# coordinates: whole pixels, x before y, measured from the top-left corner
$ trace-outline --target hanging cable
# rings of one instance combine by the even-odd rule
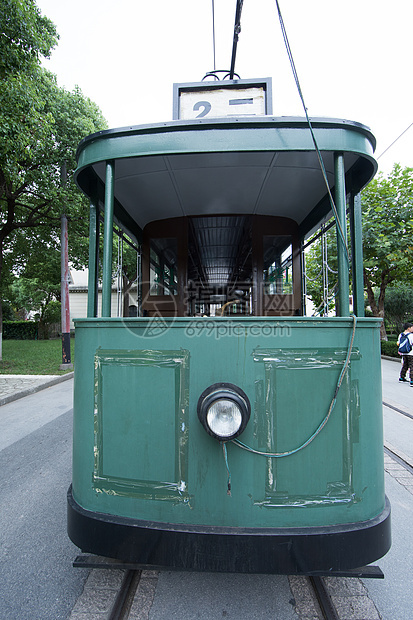
[[[293,58],[279,4],[278,0],[275,0],[284,41],[295,81],[298,91],[304,110],[306,118],[310,131],[313,143],[316,151],[323,177],[327,190],[330,202],[336,221],[340,239],[344,247],[348,265],[350,265],[350,258],[345,236],[344,232],[341,226],[335,203],[331,191],[321,153],[319,149],[305,103],[298,76]]]
[[[212,0],[212,29],[213,49],[213,65],[214,73],[216,70],[216,56],[215,35],[215,15],[214,4],[214,0]]]
[[[247,451],[269,458],[280,458],[292,455],[300,451],[309,445],[318,435],[328,422],[336,403],[339,390],[349,365],[354,342],[357,320],[356,315],[353,315],[353,324],[345,361],[340,373],[336,386],[334,394],[327,413],[323,420],[314,432],[303,444],[292,450],[278,453],[268,453],[256,450],[248,446],[237,439],[233,439],[230,441],[239,447]]]
[[[235,19],[233,41],[232,55],[231,62],[231,66],[229,75],[229,79],[233,80],[234,76],[235,64],[237,46],[239,34],[241,30],[241,13],[243,5],[243,0],[237,0],[236,12]]]
[[[221,444],[222,446],[225,463],[226,468],[227,472],[227,495],[231,496],[231,475],[229,467],[228,460],[226,442],[222,442]]]

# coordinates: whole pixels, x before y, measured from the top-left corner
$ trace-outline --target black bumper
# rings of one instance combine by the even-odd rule
[[[83,551],[136,564],[142,567],[217,572],[282,574],[303,574],[337,572],[365,566],[385,555],[391,546],[390,505],[387,497],[384,511],[374,519],[358,523],[323,527],[293,528],[240,528],[176,525],[138,520],[87,511],[78,505],[73,498],[71,486],[68,492],[68,534],[73,543]]]

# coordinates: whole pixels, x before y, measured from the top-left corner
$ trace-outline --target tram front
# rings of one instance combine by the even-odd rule
[[[82,550],[147,566],[214,571],[304,574],[316,571],[341,571],[370,563],[386,553],[390,545],[390,509],[384,493],[382,417],[380,389],[372,393],[371,384],[380,385],[379,320],[364,317],[360,191],[375,173],[374,139],[367,127],[346,121],[318,119],[313,126],[325,163],[326,179],[320,171],[305,119],[269,118],[178,122],[103,132],[84,140],[78,151],[77,183],[91,198],[90,273],[88,318],[76,320],[76,348],[73,481],[69,494],[69,536]],[[331,215],[336,210],[338,285],[335,316],[307,316],[304,282],[305,242]],[[136,317],[111,317],[112,279],[112,229],[114,220],[138,244],[140,273],[135,297]],[[99,213],[104,216],[102,311],[98,317],[98,263]],[[349,245],[351,249],[353,310],[349,305]],[[335,199],[333,209],[326,180]],[[352,236],[347,244],[347,222]]]

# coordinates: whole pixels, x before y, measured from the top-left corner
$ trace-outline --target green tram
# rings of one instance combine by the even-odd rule
[[[68,495],[68,532],[80,550],[149,567],[204,571],[299,574],[341,571],[370,564],[390,549],[390,508],[384,486],[379,320],[364,317],[360,190],[373,178],[377,166],[373,156],[376,141],[368,128],[356,122],[325,118],[313,119],[312,126],[334,201],[328,193],[306,118],[266,116],[184,120],[105,131],[87,137],[79,146],[76,183],[90,199],[90,251],[88,317],[75,320],[76,367],[75,371],[73,479]],[[337,224],[338,289],[335,316],[305,316],[304,244],[331,216],[335,206]],[[111,317],[112,270],[114,222],[138,243],[140,269],[136,317]],[[99,220],[104,221],[101,317],[98,312]],[[350,312],[350,272],[353,308]]]

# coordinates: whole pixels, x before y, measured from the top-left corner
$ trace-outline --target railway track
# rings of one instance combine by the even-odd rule
[[[83,593],[73,609],[70,620],[85,620],[89,617],[113,620],[147,620],[155,597],[158,575],[158,571],[110,569],[93,569],[89,576]],[[354,608],[365,611],[364,617],[374,620],[380,620],[380,616],[368,594],[367,589],[358,577],[349,577],[289,576],[288,581],[293,598],[288,601],[293,608],[298,618],[311,618],[315,620],[343,620],[350,617]],[[200,615],[195,617],[213,620],[216,615],[208,617],[200,602]],[[286,577],[274,575],[274,592],[279,591],[280,585],[276,582]],[[220,575],[221,585],[224,589],[226,576]],[[238,612],[237,618],[243,618],[242,605]],[[184,593],[176,592],[176,597],[184,599]],[[229,611],[224,610],[223,616],[233,617]],[[185,580],[182,580],[182,589],[186,589]],[[184,617],[190,618],[189,614]]]
[[[84,591],[73,610],[69,620],[80,620],[90,617],[112,620],[148,620],[150,610],[154,601],[159,571],[137,570],[119,562],[93,556],[79,556],[73,565],[92,569],[86,583]],[[291,601],[298,618],[316,618],[320,620],[340,620],[351,617],[352,609],[365,609],[365,617],[374,620],[380,620],[380,615],[368,594],[368,590],[359,577],[288,576],[288,580],[293,597]],[[386,443],[384,447],[386,471],[409,490],[413,487],[408,482],[411,477],[399,472],[406,471],[413,475],[413,460],[390,444]],[[383,405],[397,411],[396,407],[383,402]],[[407,412],[399,411],[405,416]]]
[[[340,620],[339,616],[334,605],[328,588],[323,578],[318,576],[310,577],[289,577],[290,586],[292,591],[295,596],[295,611],[299,617],[316,617],[321,620]],[[307,594],[302,601],[299,594],[298,598],[296,593],[301,591]]]
[[[108,620],[125,620],[129,618],[132,606],[139,583],[141,579],[142,571],[140,570],[133,570],[126,570],[119,590],[108,616]]]
[[[386,456],[410,473],[413,474],[413,457],[404,454],[400,449],[393,446],[389,442],[385,441],[384,444],[384,452]],[[402,405],[396,406],[390,403],[383,401],[383,406],[403,415],[413,420],[413,414]],[[388,473],[394,477],[396,477],[397,469],[391,468],[386,468],[386,462],[385,464],[385,468]]]
[[[413,459],[396,450],[394,447],[387,443],[384,447],[384,452],[394,461],[402,466],[402,467],[413,475]]]
[[[77,601],[68,620],[87,620],[92,617],[104,620],[147,620],[155,594],[158,576],[158,571],[141,570],[132,568],[122,568],[123,564],[115,560],[93,556],[80,556],[74,561],[74,566],[91,567],[83,592]]]
[[[382,402],[383,406],[384,406],[397,412],[411,419],[413,419],[413,414],[409,412],[406,408],[400,408],[404,406],[401,405],[398,407],[390,403],[383,401]]]
[[[340,620],[332,601],[332,599],[324,581],[321,577],[310,577],[309,580],[316,596],[322,615],[325,620]]]

